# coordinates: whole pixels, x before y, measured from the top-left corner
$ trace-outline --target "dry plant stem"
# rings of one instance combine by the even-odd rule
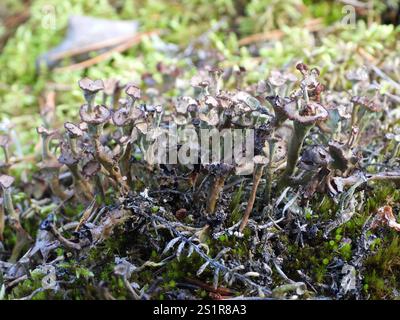
[[[30,243],[32,239],[29,235],[23,228],[21,225],[18,213],[14,209],[12,201],[11,193],[10,189],[6,188],[8,189],[3,189],[3,204],[5,209],[9,216],[9,220],[11,228],[15,231],[16,235],[16,242],[13,248],[9,262],[15,263],[20,255],[21,252],[26,245]]]
[[[14,246],[10,257],[9,260],[10,263],[16,263],[22,251],[32,240],[25,230],[22,227],[18,221],[18,223],[12,222],[13,226],[12,227],[16,232],[16,242]]]
[[[54,225],[53,223],[51,226],[51,231],[57,240],[59,240],[62,245],[66,248],[79,251],[80,250],[82,249],[81,245],[77,243],[75,243],[67,239],[61,235],[61,234]]]
[[[76,139],[71,137],[68,134],[67,137],[71,151],[74,156],[77,156],[78,154],[77,147],[77,143]]]
[[[117,46],[112,49],[105,52],[93,58],[74,64],[64,67],[55,68],[54,70],[57,72],[64,72],[68,71],[69,72],[75,70],[80,70],[91,66],[107,59],[111,57],[117,52],[121,52],[125,51],[142,40],[143,37],[154,34],[159,34],[160,32],[158,29],[153,31],[145,32],[137,34],[130,39]]]
[[[121,174],[127,178],[126,180],[128,185],[131,186],[132,186],[132,176],[130,170],[130,159],[132,151],[132,144],[129,142],[127,145],[125,150],[123,156],[122,156],[119,164],[121,169]]]
[[[131,168],[130,164],[130,160],[132,152],[132,142],[128,142],[121,158],[119,164],[121,170],[121,174],[127,178],[126,180],[128,185],[132,187],[133,187],[132,182],[133,182],[131,173],[130,168]],[[131,135],[132,133],[133,128],[132,126],[128,126],[128,128],[123,128],[124,134],[127,134]]]
[[[82,214],[82,216],[78,224],[75,229],[75,232],[77,232],[82,226],[84,224],[87,222],[92,214],[97,211],[97,208],[95,200],[94,199],[91,203],[85,210]]]
[[[63,201],[64,201],[69,198],[69,196],[61,187],[59,181],[59,169],[50,169],[50,177],[49,186],[54,195],[55,195]],[[50,152],[50,143],[52,138],[51,135],[48,135],[44,133],[41,134],[42,140],[42,160],[44,161],[52,158],[53,156]]]
[[[42,134],[42,158],[43,160],[48,159],[51,157],[50,150],[50,140],[51,142],[50,136],[49,136]]]
[[[45,126],[46,127],[50,127],[53,122],[54,124],[55,118],[55,111],[56,107],[55,102],[56,92],[53,90],[46,90],[46,92],[44,92],[43,99],[39,99],[39,103],[41,118]]]
[[[3,151],[4,155],[4,162],[6,165],[4,169],[3,168],[4,173],[8,175],[9,173],[10,158],[9,149],[8,151],[8,146],[2,146]]]
[[[269,141],[269,160],[265,174],[266,183],[264,195],[265,201],[265,205],[269,204],[271,199],[272,183],[272,168],[273,156],[275,152],[275,149],[276,145],[274,141]]]
[[[129,282],[127,278],[125,276],[123,277],[122,278],[125,286],[129,292],[131,296],[134,300],[140,300],[140,297],[136,292],[132,286]]]
[[[356,133],[352,131],[350,134],[347,142],[346,145],[351,148],[354,144],[356,137],[357,137],[357,133]]]
[[[119,208],[109,211],[108,211],[107,215],[100,220],[100,222],[90,229],[91,234],[93,238],[90,243],[98,243],[99,241],[103,241],[107,239],[112,235],[113,229],[120,225],[124,223],[128,217],[128,211]],[[57,229],[54,224],[50,224],[50,230],[57,240],[59,240],[62,246],[72,251],[79,251],[83,248],[88,246],[88,242],[74,242],[70,240],[65,238],[61,233],[65,229],[64,227]]]
[[[42,134],[41,132],[42,146],[42,160],[45,160],[50,159],[54,157],[51,153],[50,148],[50,144],[53,138],[53,134],[49,134],[45,132],[43,132]]]
[[[58,171],[54,172],[51,173],[49,185],[52,192],[52,193],[63,201],[65,201],[70,198],[70,195],[63,190],[60,185],[59,180],[59,171],[57,170]]]
[[[120,190],[121,194],[127,194],[129,191],[129,187],[123,176],[122,176],[118,166],[103,152],[101,144],[99,140],[100,139],[95,139],[95,148],[96,156],[98,160],[103,166],[106,169],[110,176],[121,188]]]
[[[216,206],[217,201],[222,190],[224,185],[225,180],[225,176],[216,176],[211,189],[210,192],[207,204],[207,211],[209,214],[213,214],[215,212]]]
[[[101,40],[93,44],[88,45],[81,47],[76,47],[60,53],[52,54],[50,57],[51,60],[59,60],[76,56],[84,54],[93,51],[101,50],[111,48],[116,45],[123,43],[132,39],[132,35],[128,36],[122,36],[111,38],[112,39]]]
[[[78,192],[76,192],[76,196],[80,198],[84,201],[91,201],[93,198],[93,193],[92,193],[90,184],[83,178],[79,171],[77,164],[72,164],[74,165],[68,165],[68,169],[69,169],[72,175],[74,180],[74,184]]]
[[[88,111],[90,114],[93,110],[95,97],[96,94],[90,93],[86,93],[85,91],[84,96],[84,97],[87,103],[88,107]]]
[[[28,276],[26,274],[8,283],[6,286],[7,289],[10,289],[17,285],[19,283],[26,280],[27,278],[28,280]]]
[[[112,98],[110,104],[112,106],[113,110],[117,110],[118,108],[118,102],[121,96],[121,90],[119,87],[112,96]]]
[[[102,202],[104,203],[106,198],[105,199],[105,194],[102,179],[100,175],[101,174],[96,174],[94,178],[95,180],[97,194],[99,195]]]
[[[245,46],[254,43],[267,41],[272,40],[277,40],[281,39],[284,35],[285,34],[282,30],[276,29],[278,30],[268,30],[267,32],[257,33],[246,37],[239,40],[239,45],[241,46]],[[304,28],[312,32],[317,31],[318,31],[323,28],[323,26],[322,19],[318,18],[314,19],[312,19],[305,22]]]
[[[4,209],[3,205],[0,205],[0,241],[2,241],[4,240],[3,236],[5,225],[5,216]]]
[[[358,121],[357,116],[359,108],[360,107],[356,104],[354,104],[353,107],[351,117],[351,126],[349,127],[352,127],[356,125]]]
[[[287,160],[286,168],[284,173],[278,185],[278,189],[282,189],[282,187],[286,186],[290,181],[291,176],[294,174],[296,166],[304,140],[306,136],[310,130],[312,126],[294,122],[294,128],[290,143],[289,144]]]
[[[4,207],[7,212],[9,216],[10,220],[18,221],[19,223],[19,216],[17,212],[15,211],[12,200],[11,192],[9,188],[3,188],[3,203]]]
[[[309,104],[309,98],[308,94],[307,87],[305,84],[303,88],[302,86],[303,96],[306,103],[307,104]]]
[[[361,114],[360,115],[358,119],[356,124],[359,128],[359,129],[358,133],[355,136],[353,140],[353,145],[358,145],[362,137],[362,133],[365,132],[370,120],[365,114],[365,112]]]
[[[246,210],[243,216],[242,221],[239,227],[239,232],[242,232],[243,230],[246,226],[248,222],[251,213],[253,209],[254,204],[259,183],[263,174],[264,169],[264,165],[255,165],[257,166],[253,175],[253,184],[252,188],[247,205]]]
[[[369,181],[384,181],[393,182],[397,184],[400,184],[400,174],[398,175],[388,175],[377,173],[378,174],[373,174],[369,177],[366,179]]]

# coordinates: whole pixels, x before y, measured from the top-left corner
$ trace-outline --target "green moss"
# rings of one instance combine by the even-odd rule
[[[337,212],[338,208],[337,204],[335,204],[332,198],[326,195],[324,195],[321,200],[317,198],[315,203],[320,203],[319,206],[313,211],[317,214],[313,215],[314,220],[315,219],[329,220],[332,219],[333,212]]]
[[[37,269],[31,271],[28,279],[21,282],[16,285],[6,297],[8,299],[17,299],[25,297],[30,295],[34,291],[42,287],[42,280],[45,275],[41,270]],[[33,299],[46,299],[51,298],[47,295],[51,292],[45,289],[45,291],[41,291],[37,293],[33,296]]]
[[[364,285],[367,285],[367,292],[373,299],[390,299],[395,297],[394,290],[399,290],[400,274],[400,238],[391,231],[385,238],[375,253],[370,255],[370,257],[365,261],[366,273],[364,280]]]
[[[342,245],[339,250],[340,250],[340,253],[343,259],[346,261],[350,260],[352,256],[352,249],[351,244],[347,243],[346,243]]]

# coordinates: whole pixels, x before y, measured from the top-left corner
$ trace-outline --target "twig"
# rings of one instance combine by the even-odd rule
[[[376,74],[388,82],[394,87],[398,90],[400,91],[400,85],[399,83],[395,81],[391,78],[385,73],[375,65],[373,64],[371,64],[371,67]]]
[[[51,226],[51,231],[52,233],[55,237],[58,240],[67,248],[72,249],[78,251],[82,249],[81,245],[77,243],[75,243],[67,239],[61,235],[61,234],[54,225],[53,223]]]
[[[131,36],[122,36],[110,39],[104,40],[82,47],[78,47],[70,49],[66,51],[53,54],[49,56],[50,59],[55,61],[83,54],[88,52],[102,49],[107,48],[125,43],[135,39],[136,40],[137,35]]]
[[[351,5],[352,6],[361,8],[366,9],[370,8],[370,4],[369,3],[365,3],[357,0],[338,0],[341,2],[345,4]]]
[[[84,61],[79,63],[74,64],[64,67],[55,68],[54,71],[59,72],[73,71],[82,69],[86,68],[103,61],[106,60],[114,55],[114,53],[120,53],[127,50],[132,46],[140,42],[143,37],[151,35],[156,35],[161,32],[157,30],[155,31],[151,31],[137,34],[128,41],[127,42],[115,47],[108,51],[93,58]]]
[[[253,207],[255,200],[258,187],[259,184],[263,173],[264,167],[264,165],[257,165],[256,171],[254,174],[253,181],[253,185],[252,189],[245,212],[243,216],[239,229],[240,234],[246,226],[248,222],[251,213],[253,209]]]
[[[31,300],[36,294],[45,290],[45,288],[44,290],[41,286],[40,288],[35,289],[32,293],[27,296],[26,296],[15,300]]]
[[[140,297],[136,292],[125,276],[123,277],[122,278],[125,286],[129,292],[131,296],[134,300],[140,300]]]
[[[279,30],[273,30],[266,32],[251,35],[251,36],[246,37],[239,40],[239,44],[240,46],[244,46],[252,43],[265,41],[272,40],[277,40],[281,39],[284,35],[285,33],[281,30],[277,29]],[[323,19],[314,19],[306,22],[304,26],[304,28],[311,32],[314,32],[319,30],[323,27],[322,20]]]
[[[26,274],[20,277],[15,279],[7,284],[6,287],[8,289],[27,279],[28,279],[28,277]]]
[[[291,284],[297,283],[296,282],[292,280],[284,273],[280,267],[276,262],[275,259],[273,262],[276,269],[283,279]]]

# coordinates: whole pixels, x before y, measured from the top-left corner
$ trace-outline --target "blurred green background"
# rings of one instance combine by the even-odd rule
[[[84,76],[106,79],[112,77],[144,86],[144,75],[149,75],[161,88],[162,93],[173,96],[179,93],[197,69],[205,64],[217,64],[221,67],[236,69],[243,66],[247,71],[245,79],[249,85],[265,78],[272,69],[291,68],[299,59],[320,68],[329,88],[345,88],[349,86],[344,76],[347,70],[368,63],[379,65],[395,79],[399,79],[398,69],[399,61],[399,29],[397,25],[399,17],[399,1],[371,1],[253,0],[185,0],[181,1],[107,0],[53,0],[3,0],[0,5],[0,43],[1,47],[0,66],[0,131],[13,127],[19,140],[20,156],[31,153],[36,139],[35,127],[41,123],[40,111],[49,93],[54,93],[57,117],[53,127],[59,126],[66,118],[73,120],[82,101],[77,81]],[[65,35],[68,19],[72,15],[84,15],[116,20],[121,19],[138,20],[141,32],[160,30],[161,34],[141,37],[141,41],[124,52],[114,52],[111,57],[88,68],[77,70],[67,70],[72,61],[63,61],[64,70],[37,70],[35,64],[37,57],[62,41]],[[179,76],[167,80],[157,67],[160,62],[164,65],[180,69]],[[347,4],[352,2],[356,20],[354,24],[345,24]],[[49,7],[54,9],[54,28],[50,28],[44,23]],[[164,80],[173,81],[172,86],[162,86]],[[382,90],[391,90],[390,84],[383,83]]]

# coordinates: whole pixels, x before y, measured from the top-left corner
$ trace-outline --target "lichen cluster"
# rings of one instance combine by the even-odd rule
[[[34,185],[41,180],[40,196],[35,200],[18,196],[28,194],[30,186],[16,183],[11,175],[14,163],[8,136],[0,136],[5,160],[1,167],[0,185],[2,189],[0,236],[4,249],[0,263],[2,295],[8,298],[86,298],[176,299],[238,296],[276,298],[342,298],[395,297],[396,272],[399,228],[394,205],[399,199],[398,146],[395,129],[390,124],[388,112],[393,106],[372,84],[368,69],[355,69],[346,75],[352,86],[348,94],[326,89],[320,78],[320,71],[298,62],[295,67],[300,77],[288,71],[276,72],[251,87],[236,80],[236,89],[224,88],[230,76],[240,78],[242,74],[227,75],[226,71],[214,67],[199,71],[191,80],[192,94],[174,97],[155,95],[153,90],[111,80],[92,80],[86,77],[78,82],[85,102],[79,109],[79,122],[65,122],[63,129],[51,128],[49,122],[37,128],[42,150]],[[189,127],[197,132],[201,129],[254,129],[254,156],[251,160],[253,173],[242,174],[248,163],[203,162],[192,164],[173,164],[152,162],[154,142],[160,135],[170,132],[170,126],[176,126],[178,134]],[[385,154],[374,152],[372,148],[384,148]]]

